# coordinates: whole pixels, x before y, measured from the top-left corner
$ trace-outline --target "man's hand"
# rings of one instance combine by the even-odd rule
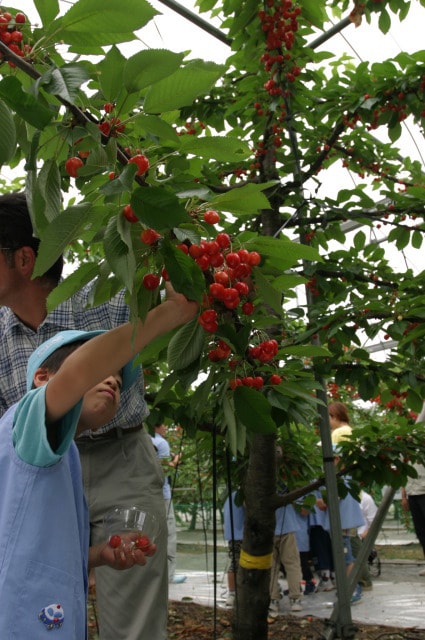
[[[144,566],[148,558],[154,555],[156,551],[156,546],[153,542],[148,551],[144,552],[137,548],[132,543],[138,537],[138,533],[134,533],[134,540],[124,544],[117,548],[112,548],[107,542],[96,545],[90,547],[89,552],[89,569],[105,565],[117,570],[125,570],[131,568],[136,565]]]

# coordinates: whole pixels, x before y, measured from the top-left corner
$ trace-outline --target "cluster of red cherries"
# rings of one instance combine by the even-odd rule
[[[28,44],[23,42],[24,38],[24,35],[21,30],[22,25],[26,23],[26,17],[23,13],[19,12],[14,15],[7,11],[3,12],[0,8],[0,41],[6,45],[13,53],[20,57],[24,57],[31,52],[32,47]],[[10,67],[14,67],[17,65],[11,60],[6,61]],[[0,51],[0,61],[3,55]]]
[[[229,368],[236,373],[229,381],[229,385],[232,390],[240,386],[246,386],[254,389],[261,390],[267,382],[271,385],[278,385],[282,382],[282,378],[277,372],[270,375],[237,375],[238,368],[242,368],[245,373],[247,361],[239,361],[235,359],[229,359]],[[251,359],[262,364],[266,363],[272,364],[278,353],[279,348],[278,343],[275,339],[264,340],[249,348],[248,352]],[[217,345],[208,352],[208,358],[213,362],[217,362],[225,360],[231,355],[231,350],[225,341],[219,339]]]

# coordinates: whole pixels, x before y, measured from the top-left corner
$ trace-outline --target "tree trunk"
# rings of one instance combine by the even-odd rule
[[[270,598],[269,593],[271,563],[270,558],[272,551],[275,525],[276,473],[276,435],[261,435],[255,434],[252,441],[246,478],[244,483],[245,515],[244,535],[240,563],[237,574],[236,594],[232,625],[233,627],[234,640],[267,640],[267,621]]]

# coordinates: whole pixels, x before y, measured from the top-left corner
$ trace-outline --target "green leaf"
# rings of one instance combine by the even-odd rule
[[[391,19],[389,13],[384,9],[382,9],[379,17],[378,24],[380,29],[384,34],[388,33],[389,30],[391,26]]]
[[[45,161],[38,174],[35,181],[27,181],[27,196],[30,200],[32,213],[34,217],[36,227],[41,236],[45,225],[55,219],[59,214],[62,204],[62,195],[59,169],[54,159]],[[31,183],[31,193],[28,195],[28,188]]]
[[[257,250],[263,256],[276,257],[288,264],[288,267],[296,264],[300,259],[304,259],[316,261],[323,261],[317,249],[310,246],[294,242],[281,238],[264,237],[257,237],[245,245],[251,250]]]
[[[300,357],[329,357],[332,355],[327,348],[309,344],[311,345],[296,345],[283,347],[280,351],[281,354],[294,355]]]
[[[271,416],[272,408],[268,401],[260,392],[248,387],[241,386],[234,389],[234,402],[236,415],[249,431],[265,435],[275,433],[277,429],[274,421]]]
[[[186,64],[185,67],[178,69],[175,73],[152,86],[147,93],[144,104],[144,110],[148,113],[159,113],[176,109],[192,104],[195,99],[209,91],[211,88],[224,72],[224,67],[211,62],[206,62],[199,60],[194,60]]]
[[[132,247],[130,235],[129,225],[124,225],[120,228],[122,217],[118,216],[118,226],[116,218],[111,218],[107,226],[104,237],[104,247],[106,260],[114,273],[124,284],[130,293],[133,290],[134,276],[136,269],[136,262]],[[125,240],[127,234],[127,243]]]
[[[43,75],[40,81],[46,91],[53,95],[58,96],[71,103],[75,101],[80,86],[89,79],[89,75],[85,66],[74,64],[70,64],[57,68],[51,68]]]
[[[134,163],[128,163],[117,177],[102,186],[100,190],[103,193],[108,196],[120,194],[124,192],[131,192],[132,188],[133,188],[134,178],[137,168]]]
[[[119,0],[102,0],[101,5],[98,0],[78,0],[71,7],[65,15],[54,21],[46,32],[46,36],[54,35],[56,42],[62,40],[67,43],[81,47],[87,46],[94,51],[96,47],[114,44],[127,41],[134,38],[133,32],[145,26],[157,13],[146,0]]]
[[[239,188],[230,190],[226,193],[216,196],[210,204],[216,209],[241,214],[253,214],[262,209],[270,209],[270,205],[269,201],[263,192],[270,183],[264,184],[259,185],[249,184]],[[212,157],[216,157],[214,154]]]
[[[127,60],[116,46],[112,46],[103,59],[98,63],[97,68],[99,72],[99,83],[104,97],[106,101],[115,102],[120,94],[122,87],[122,81],[124,69]]]
[[[98,275],[99,267],[97,263],[91,262],[80,264],[78,268],[73,272],[54,289],[49,295],[47,299],[47,308],[49,313],[61,303],[69,299],[86,284],[93,280]]]
[[[196,318],[191,321],[179,329],[170,341],[167,352],[167,359],[168,365],[172,370],[177,369],[183,369],[196,360],[202,352],[204,341],[204,331]]]
[[[393,125],[388,127],[388,135],[391,141],[393,142],[397,141],[400,137],[402,133],[402,127],[400,122],[395,122]]]
[[[0,166],[8,162],[14,155],[16,147],[16,131],[13,116],[9,109],[4,102],[0,101],[0,128],[1,132],[0,141]]]
[[[138,127],[142,130],[150,137],[156,137],[160,139],[175,143],[176,147],[180,147],[181,139],[177,134],[174,128],[169,123],[157,116],[143,114],[143,115],[135,119]]]
[[[164,240],[162,247],[162,253],[166,270],[176,291],[182,293],[189,299],[201,302],[205,291],[206,286],[204,276],[196,262],[182,251],[171,244],[168,240]]]
[[[184,56],[182,53],[176,53],[162,49],[149,49],[139,52],[127,60],[126,64],[123,71],[123,79],[124,85],[129,93],[136,92],[158,82],[176,72],[179,68]]]
[[[190,217],[175,195],[170,191],[163,187],[141,187],[134,190],[131,197],[131,205],[139,218],[146,225],[155,229],[160,232],[186,222],[187,223],[191,221]]]
[[[91,207],[90,203],[86,202],[70,207],[57,216],[43,232],[33,275],[34,277],[43,275],[54,263],[60,256],[68,245],[78,236],[79,232],[86,221]]]
[[[41,19],[43,26],[45,27],[50,24],[59,13],[60,8],[58,0],[34,0],[34,4],[37,11]]]
[[[239,162],[245,160],[249,157],[250,153],[249,145],[245,142],[233,137],[226,136],[197,137],[188,135],[180,138],[181,148],[183,152],[195,155],[204,158],[213,158],[217,161],[230,162]],[[248,185],[248,186],[232,190],[225,194],[214,199],[214,201],[220,204],[221,200],[227,203],[237,201],[249,192],[253,195],[260,195],[264,207],[270,208],[267,198],[259,192],[258,185]],[[264,184],[259,187],[265,189]]]
[[[0,82],[0,96],[8,106],[24,120],[33,126],[38,129],[42,129],[50,123],[55,113],[42,105],[38,100],[31,95],[23,91],[22,86],[18,79],[13,76],[4,77]]]
[[[281,290],[276,288],[267,280],[259,269],[256,269],[254,274],[255,284],[258,289],[259,294],[263,303],[272,308],[277,314],[281,315],[282,313],[283,298]]]
[[[323,24],[327,19],[326,12],[322,4],[314,0],[303,0],[302,5],[302,10],[303,16],[308,22],[322,30]]]
[[[364,232],[360,231],[355,234],[353,241],[355,249],[358,251],[362,250],[364,248],[366,241],[366,236]]]

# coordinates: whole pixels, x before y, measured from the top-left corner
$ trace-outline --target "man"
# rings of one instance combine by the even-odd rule
[[[417,478],[409,478],[405,487],[402,487],[402,508],[406,513],[410,511],[416,535],[420,543],[425,557],[425,466],[421,464],[417,463],[413,465],[417,473]],[[425,402],[421,411],[417,417],[415,423],[425,423]],[[419,571],[419,576],[425,576],[425,568]]]
[[[104,516],[111,507],[117,505],[138,505],[155,514],[163,524],[162,532],[157,541],[157,552],[143,572],[135,568],[124,573],[114,571],[108,567],[96,568],[96,586],[100,640],[164,640],[167,636],[168,585],[167,578],[167,532],[162,491],[164,476],[143,423],[148,411],[144,398],[143,374],[140,372],[137,382],[122,395],[121,405],[116,418],[94,434],[89,430],[77,440],[82,467],[85,491],[90,511],[91,545],[105,541]],[[35,348],[58,332],[67,329],[91,330],[112,328],[127,322],[129,315],[122,291],[110,301],[94,308],[86,308],[90,292],[90,284],[47,315],[46,298],[61,278],[62,258],[42,277],[32,278],[39,242],[34,236],[24,194],[9,194],[0,197],[0,306],[0,335],[2,350],[0,365],[0,415],[25,393],[25,372],[28,358]]]
[[[175,575],[176,563],[177,536],[175,515],[172,500],[171,484],[169,475],[170,469],[175,469],[178,465],[180,461],[180,454],[171,454],[170,446],[165,437],[167,428],[165,424],[158,424],[154,426],[155,433],[152,441],[158,456],[164,468],[165,480],[163,488],[163,495],[166,507],[168,539],[167,545],[168,567],[168,576],[169,582],[177,584],[182,583],[186,580],[186,576],[182,575]]]

